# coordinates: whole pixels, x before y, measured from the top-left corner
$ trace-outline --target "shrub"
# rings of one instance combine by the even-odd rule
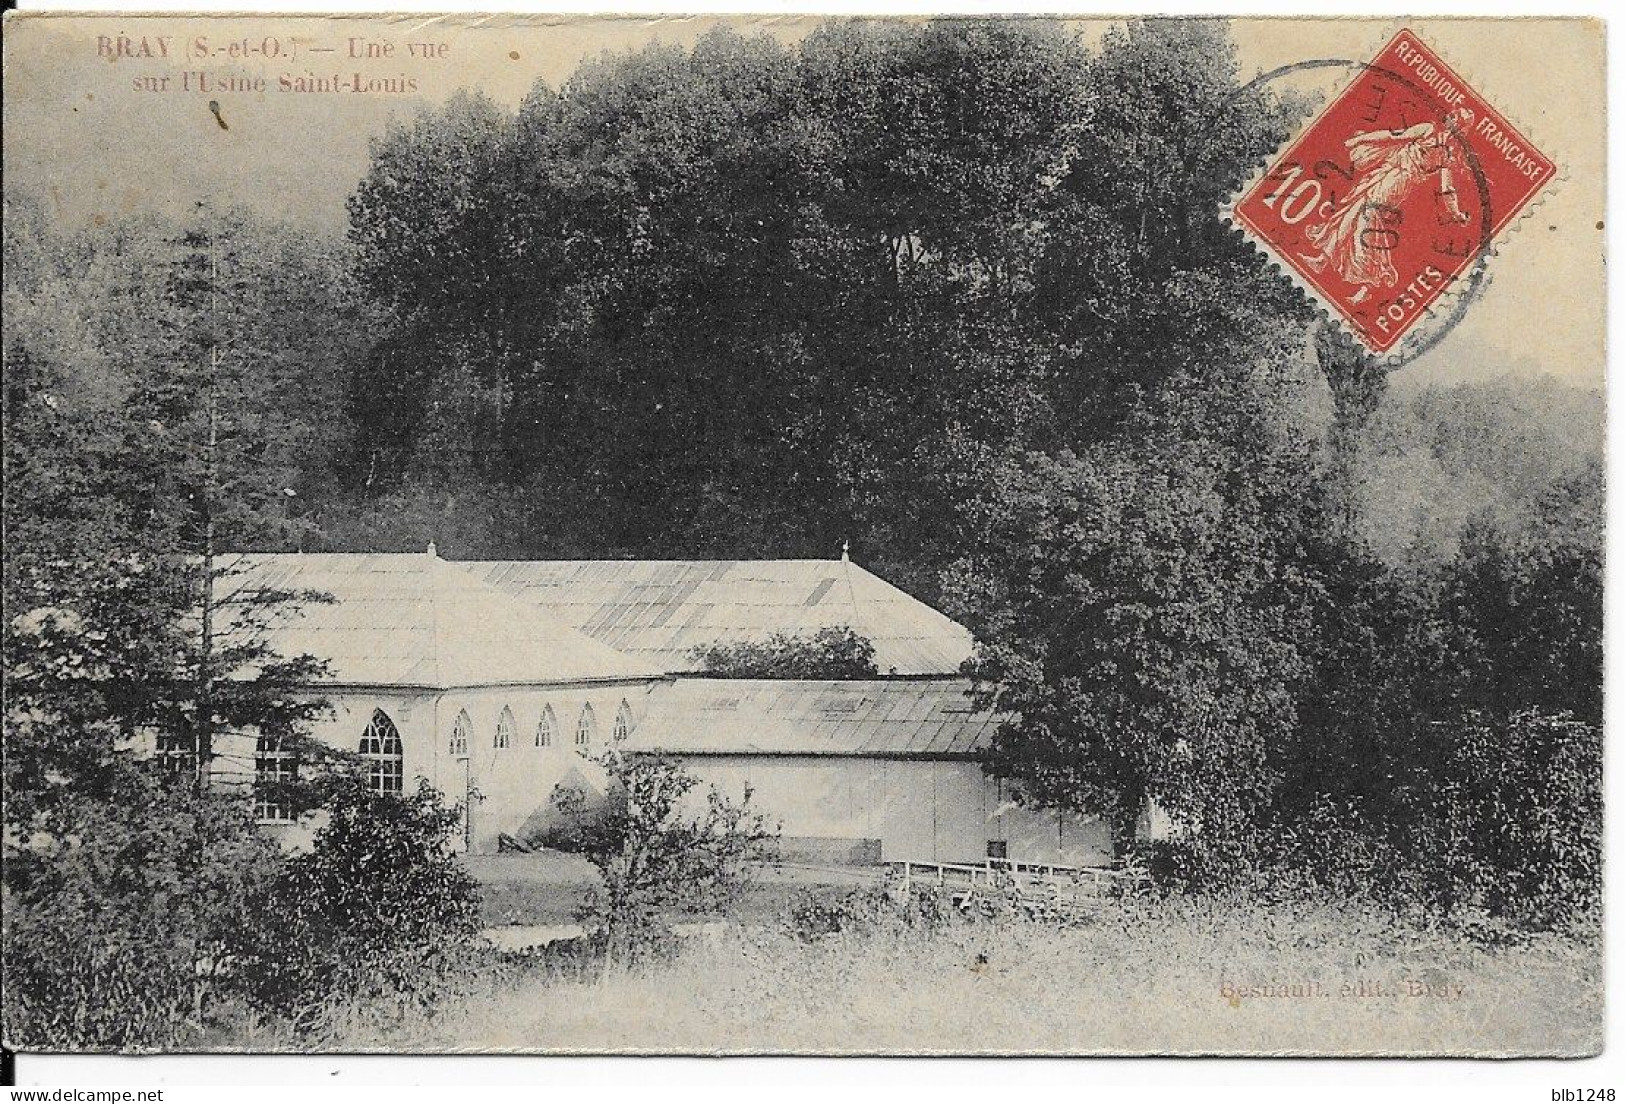
[[[201,792],[182,781],[127,764],[114,768],[108,790],[61,806],[61,831],[8,842],[4,903],[4,1022],[8,1045],[53,1050],[169,1050],[196,1040],[209,1024],[229,948],[240,940],[245,901],[274,878],[280,858],[275,848],[257,832],[241,796]]]
[[[1273,824],[1256,834],[1251,861],[1226,884],[1275,900],[1315,895],[1376,901],[1397,912],[1426,912],[1457,924],[1474,923],[1473,914],[1495,921],[1481,930],[1500,933],[1507,924],[1539,930],[1585,926],[1593,920],[1601,898],[1602,817],[1600,728],[1567,715],[1525,710],[1500,719],[1476,712],[1429,724],[1406,740],[1383,768],[1393,783],[1381,800],[1336,799],[1323,793],[1291,812],[1278,812]],[[1214,889],[1184,842],[1160,848],[1158,871],[1165,883],[1186,888]]]
[[[785,908],[784,923],[787,931],[798,941],[809,943],[835,935],[868,935],[884,931],[914,930],[932,932],[946,927],[954,921],[953,910],[942,894],[928,886],[912,886],[906,894],[897,886],[875,886],[852,890],[839,896],[831,896],[827,890],[803,889],[793,896]]]
[[[810,635],[776,633],[763,641],[720,642],[694,648],[689,652],[699,671],[712,677],[747,679],[866,679],[878,677],[873,644],[850,628],[843,626],[824,628]]]
[[[722,911],[735,900],[744,886],[746,863],[764,856],[768,842],[777,835],[750,807],[751,791],[736,805],[713,788],[698,816],[687,812],[686,798],[699,782],[673,761],[658,755],[631,753],[614,746],[597,758],[609,775],[610,791],[604,802],[592,802],[581,790],[562,786],[552,796],[563,822],[538,842],[585,856],[598,870],[602,885],[588,896],[579,917],[594,927],[608,963],[629,962],[671,947],[672,937],[662,915],[667,909],[698,913]]]
[[[1602,848],[1602,737],[1599,727],[1564,715],[1524,709],[1501,721],[1477,712],[1431,728],[1433,743],[1403,794],[1395,826],[1409,840],[1405,853],[1417,867],[1412,882],[1437,906],[1447,911],[1466,905],[1537,928],[1562,927],[1583,919],[1600,905]]]
[[[250,904],[250,919],[236,948],[236,981],[254,1007],[290,1018],[297,1026],[314,1025],[342,1001],[384,999],[427,1007],[468,961],[480,926],[478,883],[457,864],[446,843],[461,818],[426,782],[405,798],[375,794],[355,779],[340,780],[327,805],[329,816],[309,852],[290,858]]]

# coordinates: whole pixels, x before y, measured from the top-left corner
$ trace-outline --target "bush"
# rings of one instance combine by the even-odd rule
[[[955,918],[951,905],[941,893],[928,886],[913,886],[906,894],[897,886],[857,888],[839,896],[831,896],[827,890],[802,889],[787,904],[783,921],[786,929],[795,939],[807,944],[838,935],[869,935],[885,931],[900,932],[908,930],[934,932],[949,926]]]
[[[715,643],[691,649],[690,656],[701,673],[718,678],[757,679],[871,679],[879,676],[873,643],[850,628],[843,626],[823,628],[811,635],[775,634],[760,642]]]
[[[401,798],[376,795],[359,782],[348,778],[337,785],[328,804],[329,817],[308,853],[289,858],[251,902],[248,922],[236,947],[235,980],[253,1007],[286,1017],[298,1027],[313,1026],[346,1001],[382,1000],[426,1007],[469,964],[480,925],[478,883],[457,864],[446,843],[460,820],[460,811],[442,805],[439,793],[423,782],[416,793]]]
[[[1395,828],[1405,837],[1416,889],[1445,911],[1467,906],[1539,929],[1562,927],[1583,920],[1600,905],[1602,849],[1602,733],[1597,726],[1562,715],[1524,709],[1501,721],[1473,712],[1454,723],[1432,725],[1433,747],[1422,749],[1426,759],[1403,793]]]
[[[59,811],[65,820],[58,833],[8,841],[4,901],[4,1022],[7,1045],[52,1050],[170,1050],[194,1042],[208,1028],[223,979],[226,949],[240,941],[245,901],[264,889],[279,869],[280,854],[256,829],[240,795],[200,792],[185,782],[128,764],[114,770],[115,781],[100,795],[84,795]]]
[[[1536,930],[1579,928],[1593,922],[1601,899],[1602,825],[1602,741],[1599,727],[1569,717],[1524,709],[1500,720],[1476,711],[1428,725],[1403,742],[1382,771],[1393,780],[1382,799],[1335,798],[1323,792],[1293,811],[1282,811],[1247,845],[1248,859],[1217,879],[1189,840],[1159,845],[1155,872],[1165,887],[1204,890],[1240,890],[1274,901],[1316,896],[1378,902],[1392,912],[1424,913],[1495,934],[1510,926]]]
[[[602,886],[590,894],[578,917],[593,928],[608,963],[626,963],[671,949],[675,942],[662,914],[669,910],[700,913],[719,912],[732,904],[744,887],[746,863],[763,857],[768,843],[777,835],[750,807],[750,790],[737,805],[711,789],[702,813],[691,816],[684,801],[699,782],[669,758],[611,748],[597,758],[608,774],[611,788],[605,801],[595,803],[579,790],[562,786],[552,796],[563,822],[537,841],[557,849],[582,854],[598,869]]]

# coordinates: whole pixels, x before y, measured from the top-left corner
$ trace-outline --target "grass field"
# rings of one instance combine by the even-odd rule
[[[1584,1055],[1601,1049],[1601,952],[1597,943],[1545,935],[1494,949],[1453,934],[1398,924],[1371,911],[1329,907],[1252,907],[1188,900],[1108,903],[1087,924],[1061,927],[1030,923],[958,923],[933,931],[894,925],[803,940],[792,936],[776,904],[806,872],[760,887],[750,914],[690,939],[674,959],[603,976],[572,977],[545,969],[484,979],[428,1017],[408,1014],[383,1034],[345,1032],[331,1044],[342,1049],[871,1053],[875,1052]],[[508,888],[492,895],[492,906],[538,923],[558,901],[525,892],[526,879],[509,870]],[[481,880],[504,882],[489,868]]]
[[[551,926],[574,923],[576,911],[598,879],[595,870],[584,858],[553,851],[463,857],[461,861],[481,883],[483,921],[489,928],[510,925]],[[772,923],[778,918],[791,898],[805,887],[837,894],[861,887],[880,884],[879,870],[828,865],[776,864],[758,869],[730,915],[743,923]]]

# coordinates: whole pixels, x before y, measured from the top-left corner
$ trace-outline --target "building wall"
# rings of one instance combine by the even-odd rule
[[[311,735],[337,748],[356,752],[375,708],[383,710],[395,724],[403,745],[403,788],[410,793],[425,778],[451,801],[464,802],[468,810],[465,843],[477,852],[495,851],[501,834],[520,836],[546,818],[555,786],[566,779],[602,789],[602,772],[582,755],[574,738],[584,706],[591,704],[597,733],[584,751],[595,754],[610,740],[616,715],[624,700],[635,724],[646,714],[651,682],[431,691],[334,689],[323,692],[333,711],[314,727]],[[452,753],[452,733],[460,712],[468,717],[468,755],[459,756]],[[272,830],[291,844],[309,842],[311,825],[278,825]],[[515,725],[507,748],[496,747],[497,724],[505,707],[511,711]],[[245,738],[230,757],[250,777],[253,767],[253,742]],[[550,704],[556,723],[549,746],[537,746],[539,721]]]
[[[751,785],[754,803],[788,837],[827,841],[879,840],[884,861],[981,862],[991,841],[1004,841],[1011,861],[1079,866],[1108,864],[1112,853],[1105,823],[1021,807],[975,761],[752,754],[678,756],[702,783],[691,797],[700,803],[712,784],[736,800]],[[312,734],[333,746],[355,752],[375,708],[382,708],[396,725],[403,744],[403,786],[409,793],[425,778],[451,800],[467,803],[466,846],[477,852],[496,851],[500,835],[523,837],[549,823],[553,791],[563,781],[602,791],[603,771],[578,752],[575,727],[585,705],[591,703],[597,727],[591,754],[608,743],[621,702],[628,704],[635,725],[646,717],[656,681],[632,683],[431,691],[334,689],[325,693],[333,714],[316,725]],[[452,755],[451,733],[460,712],[468,714],[468,756]],[[271,830],[294,846],[309,842],[312,825],[277,825]],[[513,712],[514,730],[508,748],[495,747],[498,720],[505,706]],[[536,746],[538,722],[549,704],[557,721],[549,747]],[[228,757],[248,777],[254,768],[251,741],[243,741]]]
[[[469,844],[475,852],[495,851],[501,834],[520,837],[549,823],[554,789],[564,780],[602,793],[604,782],[602,770],[586,757],[601,752],[611,739],[616,715],[625,701],[634,726],[646,715],[652,682],[531,688],[448,691],[439,700],[439,736],[433,754],[438,787],[459,801],[471,791]],[[470,721],[470,753],[466,761],[450,755],[450,736],[459,711],[466,711]],[[515,722],[514,738],[506,749],[495,746],[498,722],[504,707],[511,709]],[[576,743],[577,725],[585,706],[591,704],[596,732],[584,748]],[[538,726],[546,707],[551,705],[556,723],[549,746],[537,746]]]
[[[827,840],[879,839],[883,861],[981,862],[988,854],[988,841],[1005,841],[1009,860],[1079,866],[1109,864],[1112,854],[1105,822],[1020,808],[1006,797],[1001,781],[987,777],[977,762],[958,760],[902,760],[856,757],[694,755],[682,757],[687,768],[705,783],[738,800],[749,784],[755,806],[780,825],[782,836]]]
[[[401,739],[403,758],[403,789],[410,793],[424,777],[435,783],[437,776],[433,770],[433,750],[435,743],[437,691],[361,690],[334,688],[322,691],[330,712],[312,726],[310,736],[340,750],[356,752],[375,709],[383,709],[396,727]],[[296,824],[266,823],[266,830],[289,847],[307,847],[320,822],[307,819]],[[251,777],[253,769],[253,738],[240,736],[233,760]]]

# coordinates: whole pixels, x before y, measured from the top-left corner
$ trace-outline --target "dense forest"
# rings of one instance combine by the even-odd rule
[[[224,548],[409,551],[435,541],[447,558],[832,557],[850,540],[854,558],[966,622],[983,644],[971,670],[983,698],[1021,718],[1002,732],[992,762],[1036,799],[1134,817],[1150,796],[1194,832],[1192,872],[1264,857],[1445,899],[1499,893],[1541,923],[1590,893],[1600,829],[1602,406],[1599,394],[1526,379],[1423,388],[1375,369],[1216,217],[1221,204],[1309,107],[1244,84],[1220,21],[1131,22],[1092,45],[1041,21],[936,23],[830,22],[795,46],[718,30],[689,50],[660,46],[588,61],[559,89],[538,84],[516,111],[463,93],[376,137],[341,241],[231,211],[202,210],[184,227],[133,217],[69,229],[39,200],[8,194],[5,219],[7,599],[21,595],[64,559],[150,549]]]

